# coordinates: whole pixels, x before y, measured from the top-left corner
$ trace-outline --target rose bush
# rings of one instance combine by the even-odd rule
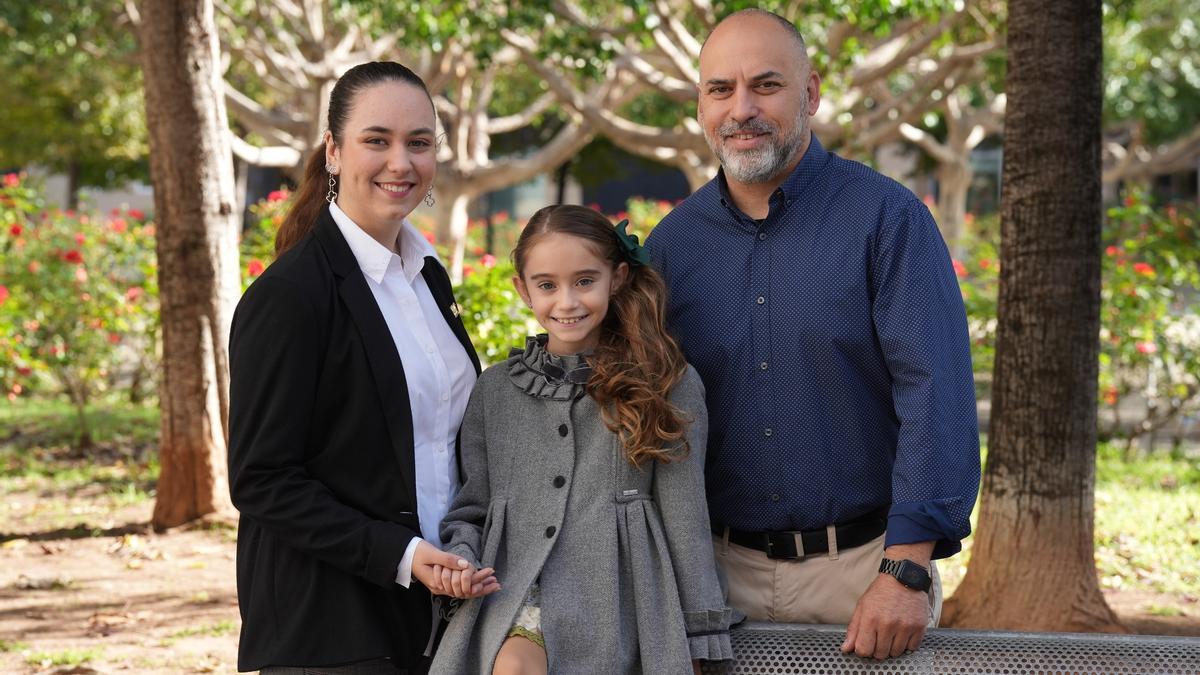
[[[155,360],[158,309],[153,226],[139,210],[117,210],[105,215],[41,209],[40,196],[17,176],[9,176],[0,188],[1,249],[0,282],[8,296],[0,306],[0,325],[5,329],[0,348],[0,371],[7,396],[13,398],[45,385],[53,385],[70,400],[78,412],[80,441],[84,446],[90,442],[85,413],[91,399],[119,384],[133,387],[135,398]]]

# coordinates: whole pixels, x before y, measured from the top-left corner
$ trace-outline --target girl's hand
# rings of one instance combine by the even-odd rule
[[[472,567],[469,562],[455,555],[441,551],[435,546],[426,541],[421,541],[414,552],[411,574],[433,593],[442,594],[449,594],[442,586],[443,575],[435,572],[435,568],[463,569]]]
[[[439,593],[453,597],[465,599],[481,597],[499,590],[499,585],[492,568],[485,568],[477,570],[472,566],[455,570],[438,565],[434,567],[434,573],[437,577],[440,589]]]

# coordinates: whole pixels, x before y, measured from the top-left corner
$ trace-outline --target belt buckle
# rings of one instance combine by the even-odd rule
[[[770,559],[793,560],[804,560],[806,556],[802,536],[802,532],[797,531],[791,532],[771,532],[767,533],[767,555]],[[786,537],[790,535],[792,543],[792,547],[790,552],[776,550],[776,535],[780,536],[780,541],[787,541]]]

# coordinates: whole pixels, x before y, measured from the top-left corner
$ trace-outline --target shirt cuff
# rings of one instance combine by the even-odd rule
[[[935,545],[932,554],[932,559],[946,558],[959,552],[962,548],[960,539],[948,538],[946,526],[937,519],[921,511],[918,505],[905,505],[901,504],[892,506],[889,516],[885,539],[885,547],[901,544],[909,544],[933,541]],[[913,511],[904,507],[918,506]]]
[[[409,543],[398,567],[396,578],[396,583],[405,588],[409,588],[412,578],[412,567],[416,549],[419,544],[424,540],[420,537],[413,537]]]

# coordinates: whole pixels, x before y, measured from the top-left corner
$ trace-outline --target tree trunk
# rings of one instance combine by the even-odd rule
[[[232,513],[226,475],[228,387],[227,343],[231,312],[239,291],[237,239],[233,175],[212,0],[142,0],[140,34],[152,177],[155,199],[163,355],[163,369],[160,393],[161,417],[160,476],[153,519],[156,531],[182,524],[206,515]]]
[[[79,199],[81,172],[81,167],[77,160],[72,159],[68,162],[67,169],[67,197],[66,209],[73,211],[79,209]]]
[[[936,171],[938,183],[938,221],[942,235],[955,259],[962,259],[964,251],[962,243],[963,227],[965,221],[967,196],[974,174],[969,162],[970,149],[966,149],[960,161],[940,163]]]
[[[450,259],[447,263],[449,275],[454,283],[461,282],[469,218],[469,207],[473,198],[472,194],[458,189],[458,184],[446,181],[437,190],[436,216],[437,241],[449,247]]]
[[[1100,230],[1101,0],[1009,0],[1008,116],[1004,142],[1000,289],[992,416],[978,530],[967,575],[944,611],[943,622],[952,626],[1043,631],[1125,631],[1101,595],[1095,567],[1093,534],[1100,285]]]

